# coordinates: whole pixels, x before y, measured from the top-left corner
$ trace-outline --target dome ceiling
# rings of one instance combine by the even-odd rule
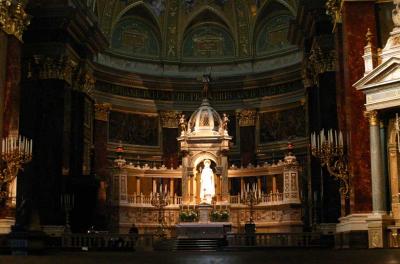
[[[165,64],[175,65],[208,64],[225,64],[240,63],[255,59],[260,60],[299,51],[287,41],[290,21],[297,12],[297,0],[147,0],[143,1],[127,0],[97,0],[97,14],[100,26],[110,41],[110,47],[104,55],[109,60],[109,56],[124,60],[113,64],[127,64],[127,61],[138,61],[144,63],[152,63],[161,62]]]

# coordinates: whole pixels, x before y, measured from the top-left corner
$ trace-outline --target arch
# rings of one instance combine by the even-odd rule
[[[222,25],[224,25],[231,35],[232,35],[233,29],[232,25],[224,15],[224,14],[217,10],[217,9],[207,5],[195,11],[193,11],[183,28],[182,32],[185,32],[183,36],[182,37],[182,41],[186,33],[191,27],[195,26],[196,25],[192,23],[203,14],[205,13],[209,13],[214,15],[216,19],[220,20]]]
[[[133,12],[140,8],[142,8],[147,11],[139,16],[144,18],[148,17],[151,22],[153,22],[157,29],[158,33],[161,39],[161,33],[160,28],[161,28],[159,19],[157,17],[152,9],[148,4],[143,1],[138,1],[128,5],[123,9],[119,12],[119,13],[115,18],[112,23],[110,32],[112,37],[115,27],[121,19],[125,15],[129,12]]]
[[[219,165],[218,158],[216,155],[210,152],[203,151],[193,156],[191,160],[191,167],[196,168],[198,164],[202,162],[203,160],[208,159],[214,161],[217,166]]]
[[[253,50],[255,55],[263,55],[275,52],[282,48],[285,48],[288,43],[286,43],[285,39],[287,36],[287,32],[289,24],[289,20],[294,17],[292,11],[288,9],[288,4],[284,1],[274,0],[270,0],[265,2],[261,9],[258,13],[253,26],[252,35]],[[267,40],[271,40],[270,42]]]
[[[291,15],[295,17],[297,13],[297,10],[285,0],[266,0],[260,7],[260,12],[258,12],[255,19],[256,23],[260,20],[260,18],[265,12],[271,4],[275,3],[280,5],[291,13]]]
[[[235,41],[231,33],[224,27],[221,24],[212,22],[205,22],[196,24],[185,32],[183,40],[181,42],[181,50],[182,58],[185,59],[209,60],[228,59],[235,57],[236,51]]]
[[[126,7],[118,16],[118,18],[113,26],[110,40],[112,49],[125,55],[142,58],[153,58],[161,56],[162,45],[160,28],[158,23],[148,6],[141,1],[139,1]]]

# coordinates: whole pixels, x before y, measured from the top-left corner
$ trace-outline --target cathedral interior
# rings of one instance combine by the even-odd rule
[[[48,0],[0,0],[0,136],[1,140],[0,207],[0,233],[19,235],[35,233],[54,237],[72,238],[92,232],[106,236],[113,234],[135,234],[144,245],[146,237],[157,236],[167,239],[224,237],[228,244],[253,243],[249,237],[268,246],[278,236],[291,243],[293,237],[330,237],[335,248],[398,248],[400,244],[400,118],[400,1],[383,0]]]

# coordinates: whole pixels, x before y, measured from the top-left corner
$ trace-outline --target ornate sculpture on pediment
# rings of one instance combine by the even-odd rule
[[[181,131],[181,135],[184,135],[186,131],[187,127],[187,122],[185,116],[185,114],[181,114],[179,120],[179,127]]]
[[[400,27],[400,0],[394,0],[393,2],[395,6],[395,8],[392,12],[392,19],[395,27]]]

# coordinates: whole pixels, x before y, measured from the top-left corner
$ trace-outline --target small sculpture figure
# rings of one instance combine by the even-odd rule
[[[225,134],[226,133],[227,133],[228,128],[228,124],[230,120],[229,119],[228,115],[225,113],[223,113],[222,124],[222,128]]]
[[[400,27],[400,0],[394,0],[393,2],[395,6],[395,8],[396,9],[392,10],[392,19],[395,27]]]
[[[203,89],[202,93],[203,93],[202,95],[204,99],[208,99],[209,85],[211,80],[210,75],[204,74],[202,78],[203,85]]]
[[[181,135],[185,135],[184,134],[186,130],[187,124],[185,118],[185,114],[181,114],[179,120],[179,126],[181,131]]]

